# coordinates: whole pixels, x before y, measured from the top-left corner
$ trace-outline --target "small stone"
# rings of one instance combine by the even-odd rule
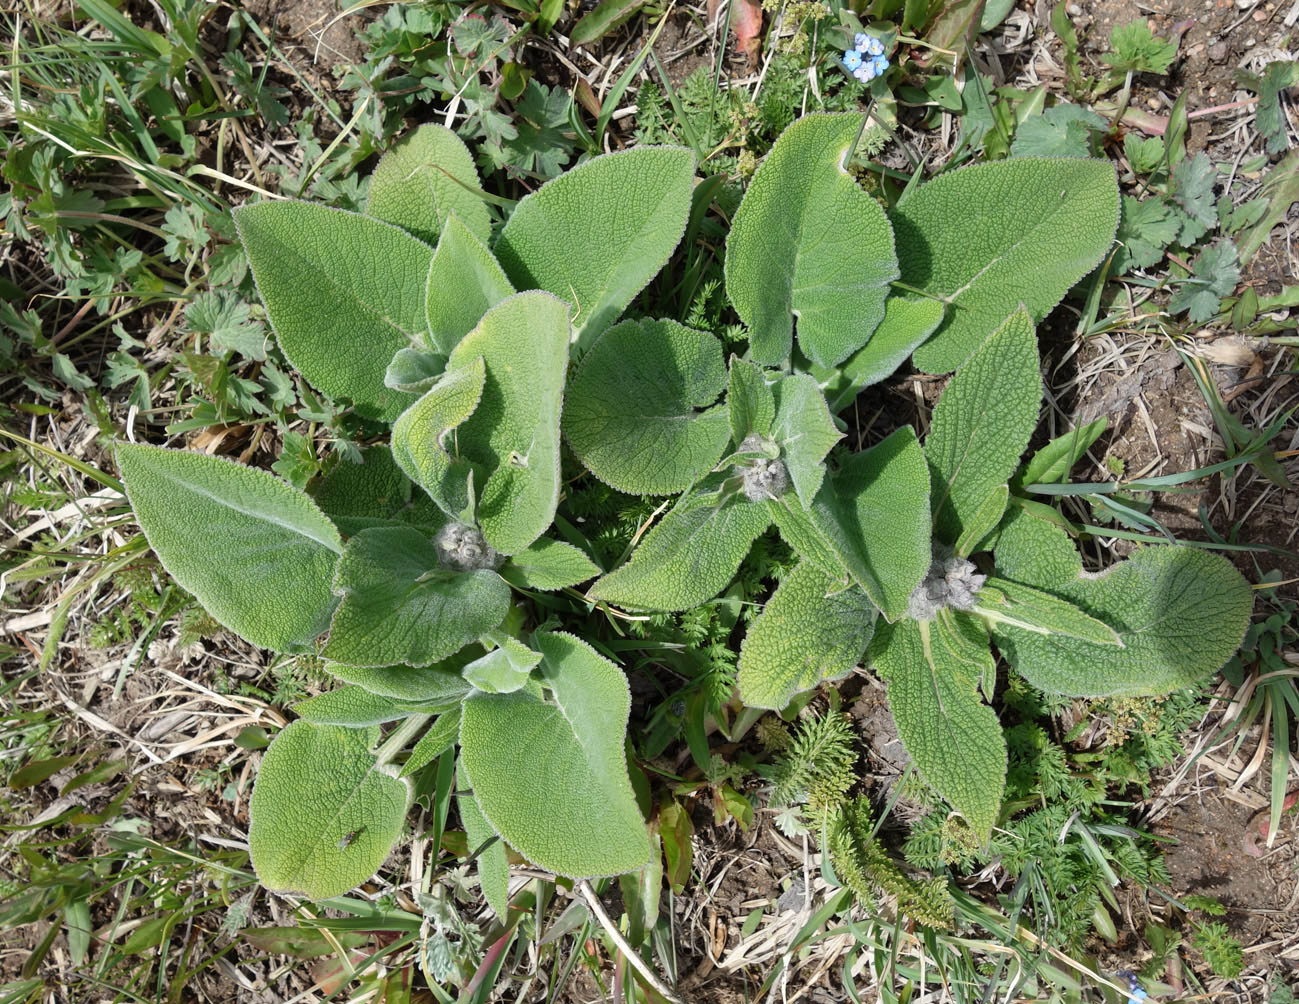
[[[1153,96],[1147,97],[1147,106],[1152,110],[1157,110],[1160,105],[1158,98]]]
[[[1070,3],[1067,7],[1067,13],[1071,16],[1076,17],[1082,14],[1082,9],[1080,5],[1075,3]]]
[[[1224,62],[1227,57],[1227,46],[1225,42],[1219,41],[1209,45],[1207,52],[1208,57],[1212,62],[1219,63]]]

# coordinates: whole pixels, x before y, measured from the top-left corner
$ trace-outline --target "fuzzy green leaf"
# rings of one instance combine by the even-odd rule
[[[978,609],[992,622],[1036,631],[1045,635],[1060,635],[1097,645],[1122,647],[1122,642],[1115,630],[1106,624],[1086,614],[1073,603],[1024,584],[993,577],[987,580],[978,595]]]
[[[544,292],[518,293],[489,310],[477,327],[463,338],[449,357],[449,369],[464,366],[481,356],[487,369],[482,398],[472,415],[458,428],[456,440],[461,454],[488,475],[478,498],[478,519],[487,541],[501,553],[512,554],[527,547],[551,525],[558,501],[560,485],[560,418],[568,363],[569,325],[567,305]]]
[[[448,356],[461,339],[476,326],[487,311],[514,293],[514,288],[484,242],[476,236],[454,214],[449,217],[433,256],[425,287],[426,318],[431,346]]]
[[[683,236],[690,207],[695,161],[688,149],[675,147],[645,147],[599,156],[557,177],[518,203],[495,247],[496,256],[518,289],[543,289],[573,304],[573,339],[583,349],[615,321],[636,294],[660,271]]]
[[[116,447],[116,457],[129,500],[144,534],[163,566],[216,620],[253,644],[278,651],[307,652],[311,641],[325,630],[336,602],[328,586],[342,545],[338,531],[310,497],[268,473],[218,457],[123,442]]]
[[[375,694],[360,686],[344,686],[296,703],[292,709],[301,719],[322,725],[334,725],[355,728],[381,724],[405,718],[418,713],[423,714],[446,710],[446,704],[409,702]]]
[[[987,501],[988,495],[1006,482],[1017,467],[1036,426],[1041,395],[1037,345],[1033,322],[1024,310],[1014,312],[952,378],[935,408],[925,450],[932,474],[934,526],[937,537],[954,544]]]
[[[431,534],[445,525],[446,517],[424,493],[417,491],[414,484],[396,463],[388,446],[379,445],[363,449],[360,463],[353,463],[344,457],[316,484],[307,487],[316,502],[343,534],[350,536],[370,526],[413,525]]]
[[[458,518],[468,505],[467,481],[473,465],[447,448],[454,443],[453,432],[467,421],[481,403],[486,379],[486,369],[482,357],[475,357],[457,368],[448,368],[439,381],[397,418],[393,427],[391,443],[393,458],[410,480],[420,485],[448,517]]]
[[[795,695],[846,674],[860,661],[874,630],[876,610],[862,591],[851,589],[832,593],[835,583],[809,562],[801,562],[783,579],[748,632],[741,646],[738,677],[741,697],[747,706],[780,710],[787,706]]]
[[[752,544],[771,524],[765,503],[748,501],[736,491],[719,500],[705,501],[697,495],[683,497],[646,536],[627,563],[597,580],[588,593],[589,598],[634,608],[670,611],[690,609],[719,594],[729,583]]]
[[[805,506],[810,505],[825,477],[824,458],[843,435],[836,427],[817,382],[807,374],[796,374],[782,379],[773,386],[775,402],[775,418],[772,424],[771,437],[778,446],[799,500]]]
[[[316,900],[343,894],[371,877],[382,865],[401,833],[410,797],[410,786],[377,765],[371,748],[378,739],[378,728],[350,729],[295,721],[275,737],[262,760],[251,798],[249,842],[252,864],[262,885],[273,891],[297,892]]]
[[[531,650],[522,642],[502,632],[493,632],[487,636],[498,642],[498,647],[468,664],[464,670],[465,679],[475,687],[487,693],[511,693],[523,687],[533,670],[542,658],[540,654]]]
[[[363,531],[348,541],[336,571],[334,589],[343,597],[333,620],[329,641],[321,653],[324,658],[354,666],[386,667],[401,664],[424,667],[449,656],[503,621],[509,607],[510,589],[494,570],[459,572],[439,568],[436,547],[417,530],[405,528],[376,528]]]
[[[1129,696],[1158,695],[1196,684],[1223,665],[1238,648],[1248,626],[1254,598],[1248,584],[1226,559],[1201,550],[1175,546],[1148,546],[1096,576],[1084,576],[1077,551],[1063,530],[1025,514],[1016,512],[1002,529],[996,553],[998,575],[1061,597],[1116,630],[1123,647],[1099,645],[1059,635],[1045,636],[1006,625],[993,625],[995,641],[1009,663],[1033,685],[1047,691],[1074,696]]]
[[[361,416],[391,422],[411,400],[411,395],[385,387],[384,376],[390,360],[399,349],[426,344],[426,324],[423,292],[434,250],[395,226],[365,216],[301,202],[267,201],[234,209],[234,218],[262,300],[284,355],[309,383],[332,398],[351,398]]]
[[[817,526],[810,512],[799,503],[796,496],[790,493],[786,493],[779,498],[767,500],[766,504],[783,540],[802,559],[813,564],[835,583],[836,590],[847,587],[853,582],[846,568],[838,556],[835,548]]]
[[[893,296],[886,301],[884,318],[866,345],[836,368],[812,366],[811,372],[824,391],[830,410],[836,414],[851,404],[862,390],[887,378],[939,327],[945,317],[942,301],[927,298]]]
[[[547,704],[526,690],[504,695],[476,694],[465,702],[461,730],[461,757],[480,809],[496,831],[528,859],[543,868],[574,878],[619,874],[641,867],[650,860],[649,839],[629,781],[624,745],[630,706],[630,690],[620,670],[581,641],[567,634],[539,634],[536,641],[543,654],[542,676],[556,703]]]
[[[733,222],[726,244],[725,275],[727,293],[750,332],[751,357],[766,366],[783,363],[791,353],[794,317],[798,318],[798,347],[814,363],[829,367],[841,362],[865,344],[882,319],[890,283],[899,276],[889,223],[878,203],[860,188],[843,163],[861,125],[860,114],[808,114],[785,129],[753,178]]]
[[[1107,160],[1014,158],[950,171],[924,185],[897,206],[892,217],[903,281],[951,301],[946,319],[935,335],[915,351],[915,365],[927,372],[947,372],[960,366],[1021,302],[1035,321],[1041,320],[1079,279],[1088,273],[1109,250],[1118,223],[1119,196],[1114,168]]]
[[[561,541],[543,537],[535,541],[523,550],[513,555],[500,570],[502,577],[517,588],[551,591],[575,585],[594,577],[600,573],[599,567],[577,547]]]
[[[509,866],[504,842],[498,836],[479,808],[473,794],[462,794],[457,796],[457,806],[461,821],[465,828],[469,851],[474,852],[492,837],[497,838],[478,855],[476,863],[483,895],[500,920],[505,921],[508,916],[508,901]]]
[[[969,514],[953,547],[955,554],[960,557],[967,557],[978,549],[983,541],[996,530],[1001,521],[1009,502],[1010,496],[1009,485],[1004,483],[993,488],[978,507]]]
[[[422,394],[435,384],[445,369],[446,356],[423,349],[411,348],[403,348],[398,350],[385,371],[385,387],[404,392]]]
[[[924,780],[961,812],[980,839],[986,840],[998,815],[1005,784],[1008,751],[996,712],[981,701],[976,690],[980,675],[952,645],[947,633],[939,630],[937,623],[904,619],[893,625],[881,625],[871,651],[875,667],[887,684],[890,707],[901,740]]]
[[[763,370],[753,363],[733,355],[731,359],[727,395],[727,404],[733,444],[738,447],[749,435],[754,434],[765,437],[769,435],[775,415],[775,404],[774,393]]]
[[[437,244],[450,214],[454,213],[478,240],[485,243],[490,237],[490,217],[485,203],[475,191],[480,184],[471,153],[460,138],[451,130],[439,125],[425,123],[403,137],[381,158],[371,177],[366,214],[403,228],[430,245]]]
[[[726,405],[716,403],[728,381],[719,339],[707,332],[696,331],[669,320],[623,321],[604,332],[589,350],[572,378],[563,414],[563,432],[575,455],[592,473],[615,489],[630,494],[666,495],[684,491],[718,462],[731,435]]]
[[[890,621],[905,613],[909,596],[929,568],[930,558],[929,476],[922,451],[910,426],[901,428],[869,450],[851,456],[840,470],[822,487],[810,509],[813,523],[857,584]]]
[[[458,703],[453,709],[440,715],[415,745],[400,772],[400,778],[408,777],[421,770],[453,746],[458,740],[462,712]]]
[[[449,706],[460,702],[469,692],[471,688],[462,675],[464,667],[476,654],[473,648],[467,648],[448,659],[426,667],[398,666],[371,667],[355,666],[338,663],[325,663],[325,670],[338,680],[358,685],[375,694],[413,703],[444,704]]]

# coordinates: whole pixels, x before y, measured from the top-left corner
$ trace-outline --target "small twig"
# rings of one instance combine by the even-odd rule
[[[656,992],[671,1004],[683,1004],[681,998],[660,979],[652,969],[628,943],[606,911],[587,880],[581,880],[576,884],[588,907],[596,917],[607,934],[616,946]]]

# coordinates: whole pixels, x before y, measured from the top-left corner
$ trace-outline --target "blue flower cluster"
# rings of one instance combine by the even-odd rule
[[[889,65],[882,43],[876,37],[863,33],[857,33],[855,37],[855,48],[844,53],[842,64],[854,77],[863,83],[868,83],[878,76],[882,75]]]

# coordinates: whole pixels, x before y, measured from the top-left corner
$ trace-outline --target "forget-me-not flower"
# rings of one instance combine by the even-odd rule
[[[863,83],[868,83],[885,72],[889,65],[882,42],[876,37],[863,33],[856,33],[854,40],[854,48],[845,52],[842,58],[842,63],[855,79]]]

